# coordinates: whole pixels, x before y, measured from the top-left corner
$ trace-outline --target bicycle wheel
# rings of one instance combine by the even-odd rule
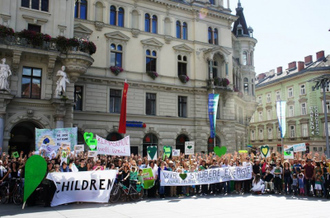
[[[13,201],[15,205],[19,205],[22,204],[23,200],[23,198],[21,194],[21,189],[20,187],[16,187],[16,188],[13,193]]]
[[[119,185],[115,184],[112,189],[110,195],[109,202],[114,203],[118,201],[120,199],[121,195],[121,191]]]
[[[7,191],[7,187],[3,186],[0,188],[0,203],[3,204],[7,203],[8,202]]]
[[[143,197],[144,193],[144,189],[142,188],[141,187],[136,189],[137,188],[132,187],[131,190],[130,194],[130,198],[135,201],[141,200]],[[136,190],[138,189],[139,191]]]

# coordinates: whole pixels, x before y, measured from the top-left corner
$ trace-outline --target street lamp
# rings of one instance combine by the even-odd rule
[[[318,77],[316,77],[308,81],[309,82],[316,82],[315,86],[312,87],[313,92],[316,89],[322,88],[323,90],[324,114],[325,120],[325,124],[326,142],[326,154],[328,159],[330,156],[329,146],[329,142],[328,123],[327,115],[326,96],[326,88],[330,82],[330,76],[329,74],[325,74]]]

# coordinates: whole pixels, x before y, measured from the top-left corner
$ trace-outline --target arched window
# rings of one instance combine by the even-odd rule
[[[150,146],[157,146],[158,148],[158,139],[156,135],[152,133],[147,133],[149,134],[146,134],[143,140],[143,157],[147,156],[147,147]]]
[[[188,27],[186,22],[183,22],[183,35],[182,39],[183,39],[187,40],[188,38],[188,28],[187,30]]]
[[[176,23],[176,37],[180,39],[181,37],[181,23],[182,22],[178,21]]]
[[[124,10],[121,6],[118,11],[118,26],[123,27],[124,27]]]
[[[152,33],[155,33],[155,35],[158,31],[158,21],[157,16],[154,15],[152,18]]]
[[[185,56],[178,55],[178,76],[183,75],[187,75],[187,57]]]
[[[76,0],[75,5],[75,18],[86,19],[87,19],[87,0]]]
[[[180,152],[183,153],[184,153],[185,143],[187,141],[189,141],[189,138],[184,134],[182,134],[178,136],[176,140],[176,149],[180,149]]]
[[[214,138],[209,137],[208,140],[208,154],[214,151]],[[216,141],[216,145],[217,147],[221,147],[221,141],[219,137],[220,136],[217,136],[215,137]]]
[[[155,71],[156,73],[157,69],[157,53],[156,51],[152,51],[148,50],[146,52],[146,69],[147,73],[149,71]]]
[[[213,44],[213,32],[211,27],[209,27],[208,30],[208,40],[209,44]]]
[[[103,22],[103,4],[101,2],[97,2],[95,5],[95,19],[96,21]]]
[[[151,31],[150,20],[150,16],[147,12],[145,15],[145,30],[146,32],[150,32]]]
[[[117,14],[116,8],[115,6],[111,6],[110,9],[110,25],[116,25],[117,21],[117,19],[116,12]]]
[[[214,30],[214,44],[217,45],[218,45],[219,41],[218,43],[218,30],[216,27]]]
[[[117,132],[111,132],[111,134],[110,132],[106,138],[108,141],[117,141],[123,139],[122,135]]]
[[[248,54],[245,50],[243,53],[243,65],[247,65],[248,63],[248,59],[247,61],[248,57]]]
[[[247,95],[249,93],[249,89],[248,78],[244,78],[244,91]]]
[[[123,50],[121,45],[116,46],[115,44],[111,44],[111,53],[110,62],[110,66],[113,66],[122,67],[122,56]]]

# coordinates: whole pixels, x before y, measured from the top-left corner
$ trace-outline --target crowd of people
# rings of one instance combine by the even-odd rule
[[[78,154],[71,153],[65,158],[62,157],[62,152],[60,148],[59,152],[51,157],[47,157],[44,153],[41,154],[47,162],[47,173],[106,170],[117,169],[118,171],[117,180],[128,186],[132,181],[141,180],[142,168],[152,168],[155,184],[151,189],[145,190],[145,194],[150,198],[161,197],[159,198],[196,195],[200,196],[209,195],[222,195],[251,193],[261,194],[268,193],[270,194],[304,196],[328,197],[329,191],[329,178],[330,160],[327,160],[325,155],[307,153],[309,154],[296,153],[293,159],[285,160],[283,155],[277,152],[272,153],[269,157],[263,159],[259,151],[248,153],[229,153],[219,157],[212,153],[207,154],[201,153],[197,153],[189,156],[182,154],[177,157],[166,157],[161,153],[157,160],[150,161],[148,158],[133,154],[129,157],[125,157],[98,155],[97,157],[88,157],[88,152],[82,152]],[[244,166],[247,164],[252,164],[252,179],[243,181],[231,181],[207,185],[185,186],[160,186],[160,171],[163,170],[182,173],[186,173],[205,170],[210,168],[214,168],[236,166]],[[0,186],[5,182],[10,182],[19,177],[24,187],[24,167],[27,160],[34,152],[25,155],[22,151],[19,157],[15,158],[3,152],[0,161]],[[45,206],[49,206],[55,189],[53,182],[45,178],[41,184],[45,193],[44,198]]]

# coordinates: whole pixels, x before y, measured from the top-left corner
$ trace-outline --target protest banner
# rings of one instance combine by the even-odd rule
[[[97,150],[98,154],[110,155],[125,156],[130,156],[130,137],[128,136],[120,140],[116,141],[109,141],[97,135],[96,134],[97,146]]]
[[[35,131],[35,150],[38,151],[42,148],[54,146],[60,146],[66,143],[69,143],[70,149],[71,150],[75,149],[74,148],[73,146],[77,144],[77,127],[73,127],[75,128],[67,128],[47,129],[40,129],[36,128]]]
[[[293,145],[293,151],[296,152],[301,152],[306,151],[306,144],[304,143],[299,143],[301,144],[297,144]]]
[[[294,159],[294,155],[293,146],[284,145],[284,159]]]
[[[142,174],[143,174],[142,178],[143,178],[144,189],[149,189],[153,187],[155,182],[152,169],[150,168],[144,168]]]
[[[57,206],[63,204],[75,202],[91,202],[106,203],[109,201],[110,193],[114,183],[117,174],[117,170],[109,170],[105,171],[90,171],[71,173],[49,173],[46,178],[53,181],[55,186],[56,186],[56,190],[53,198],[51,204],[52,207]]]
[[[172,151],[172,155],[173,157],[180,156],[180,149],[173,149]]]
[[[185,144],[185,155],[192,155],[194,154],[194,150],[195,142],[193,141],[186,141]]]
[[[246,166],[233,167],[229,167],[215,168],[196,172],[186,173],[182,173],[167,171],[161,171],[161,186],[189,186],[194,185],[211,184],[229,181],[240,181],[247,180],[252,178],[252,164],[246,164]]]

